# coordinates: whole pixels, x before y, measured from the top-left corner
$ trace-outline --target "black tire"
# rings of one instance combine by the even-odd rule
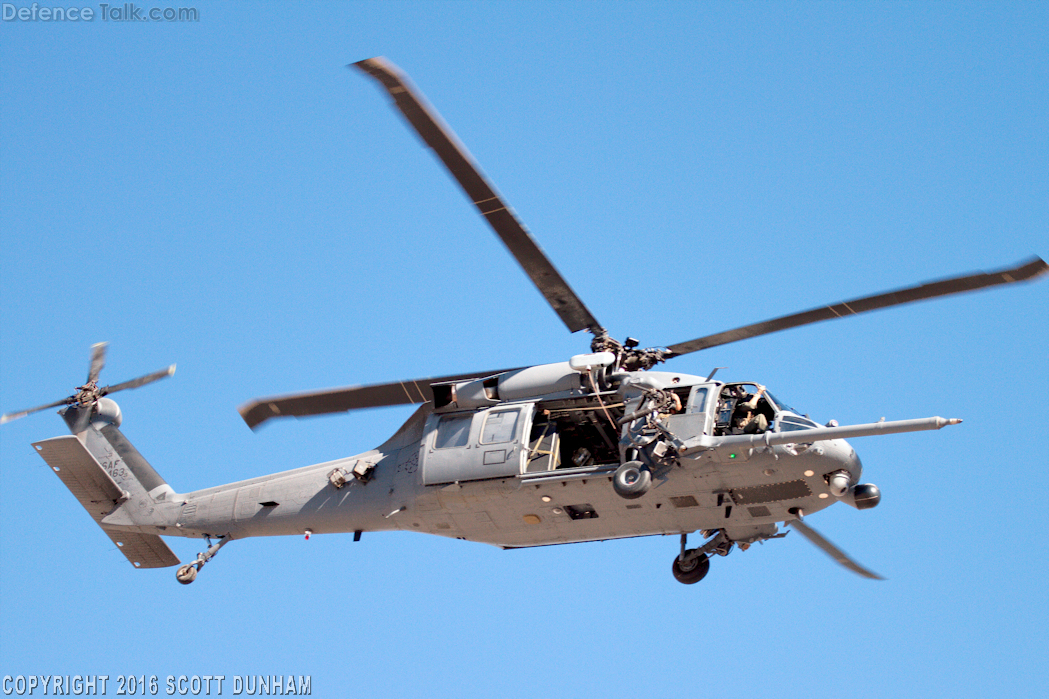
[[[700,581],[707,575],[710,565],[709,557],[703,555],[690,562],[687,567],[682,567],[677,556],[674,558],[672,569],[673,575],[678,582],[685,584],[694,584]]]
[[[631,461],[619,466],[613,477],[613,486],[616,493],[626,499],[636,499],[647,493],[651,486],[651,473],[645,465],[639,461]]]

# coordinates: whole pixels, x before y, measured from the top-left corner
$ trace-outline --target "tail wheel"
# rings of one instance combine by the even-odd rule
[[[651,486],[651,473],[647,467],[639,461],[631,461],[620,466],[616,471],[613,477],[613,488],[618,495],[626,499],[636,499],[647,493]]]
[[[183,584],[187,585],[191,583],[196,579],[198,571],[197,567],[193,564],[190,564],[181,566],[176,573],[177,581]]]
[[[695,584],[704,578],[709,571],[710,563],[709,558],[705,555],[701,555],[682,564],[679,557],[675,557],[672,568],[672,572],[676,580],[684,584]]]

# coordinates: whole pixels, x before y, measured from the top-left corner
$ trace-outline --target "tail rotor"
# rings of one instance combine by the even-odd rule
[[[92,409],[102,397],[123,390],[137,388],[167,377],[173,375],[177,366],[173,364],[162,370],[110,386],[98,387],[99,375],[105,364],[108,343],[103,342],[93,345],[86,384],[75,388],[76,393],[64,399],[28,409],[4,414],[0,418],[0,425],[16,419],[51,408],[62,406],[72,406],[79,409]]]

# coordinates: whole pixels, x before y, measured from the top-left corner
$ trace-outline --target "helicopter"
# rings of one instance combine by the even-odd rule
[[[254,399],[238,409],[252,430],[275,418],[316,416],[384,406],[417,405],[416,411],[395,434],[374,449],[345,458],[186,493],[172,488],[121,432],[123,413],[110,395],[172,376],[175,366],[111,386],[98,386],[108,350],[105,342],[93,346],[86,383],[68,398],[0,417],[2,423],[57,406],[71,434],[33,443],[33,447],[130,562],[137,568],[177,567],[176,580],[188,585],[228,542],[246,537],[353,533],[355,542],[366,532],[411,531],[491,544],[506,549],[655,535],[680,537],[671,572],[680,583],[695,584],[707,576],[711,560],[796,531],[848,569],[867,578],[881,577],[856,562],[806,523],[808,516],[840,501],[861,511],[878,506],[882,495],[876,485],[862,482],[862,463],[847,439],[942,428],[962,421],[937,417],[848,425],[820,425],[755,381],[717,381],[717,368],[705,377],[660,370],[656,367],[685,354],[809,324],[942,296],[1037,279],[1049,270],[1038,256],[1006,269],[969,274],[846,301],[662,347],[643,348],[635,338],[613,339],[572,289],[439,115],[401,70],[382,57],[350,65],[376,81],[424,143],[431,148],[570,332],[590,333],[590,350],[557,363],[491,370]],[[163,540],[165,536],[201,538],[208,547],[184,565]],[[689,536],[696,534],[704,540],[690,549]]]

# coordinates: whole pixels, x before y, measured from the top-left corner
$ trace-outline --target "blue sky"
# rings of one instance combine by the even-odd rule
[[[62,397],[83,380],[92,343],[111,341],[104,382],[116,382],[178,362],[173,379],[120,395],[125,434],[177,490],[185,491],[357,453],[382,442],[411,412],[402,408],[279,423],[252,434],[234,408],[254,396],[562,360],[587,349],[587,337],[569,334],[452,182],[371,81],[344,68],[351,61],[384,54],[406,71],[452,126],[598,319],[616,336],[662,345],[865,294],[1049,255],[1049,9],[1039,3],[351,3],[296,6],[198,3],[199,23],[2,23],[0,31],[0,408],[5,412]],[[853,440],[884,502],[871,512],[833,506],[808,522],[888,581],[856,578],[796,535],[720,559],[699,586],[681,586],[669,575],[677,540],[653,538],[516,551],[408,534],[246,540],[233,543],[187,588],[169,570],[136,571],[125,561],[28,445],[63,432],[62,420],[46,412],[0,428],[0,674],[310,674],[315,696],[420,697],[678,696],[714,692],[760,697],[1027,696],[1038,694],[1049,644],[1044,519],[1049,490],[1049,443],[1041,416],[1049,389],[1049,282],[1042,281],[821,324],[681,357],[673,369],[759,382],[817,419],[852,423],[942,415],[966,420],[942,431]],[[171,540],[184,560],[202,549],[196,540]]]

